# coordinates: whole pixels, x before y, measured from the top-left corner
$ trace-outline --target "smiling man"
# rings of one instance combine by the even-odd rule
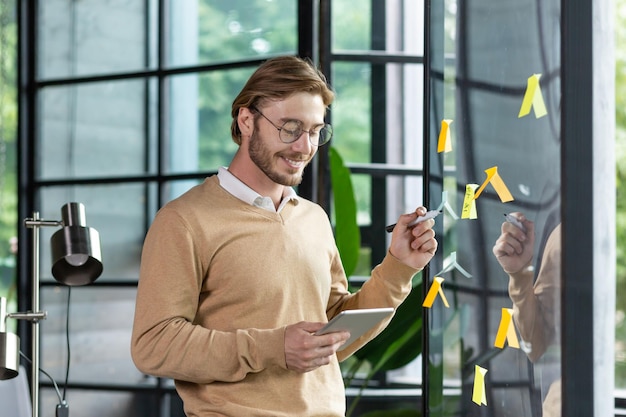
[[[350,293],[327,214],[319,205],[298,197],[292,187],[300,183],[305,168],[317,152],[332,137],[332,127],[324,122],[325,113],[335,97],[322,74],[306,60],[294,57],[279,57],[267,61],[254,72],[233,103],[231,137],[240,146],[228,168],[222,166],[218,173],[164,206],[157,214],[144,242],[131,347],[136,367],[147,374],[173,378],[188,417],[226,416],[235,417],[258,416],[345,416],[345,393],[339,363],[381,332],[389,321],[384,321],[342,351],[337,351],[350,335],[346,332],[314,335],[325,323],[345,309],[397,307],[411,291],[411,278],[429,262],[437,248],[431,219],[410,227],[409,223],[427,210],[422,206],[398,219],[387,255],[358,292]]]

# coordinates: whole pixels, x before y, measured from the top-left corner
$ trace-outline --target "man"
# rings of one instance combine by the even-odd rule
[[[384,329],[386,321],[340,352],[336,351],[350,335],[345,331],[318,336],[313,334],[342,310],[398,306],[411,290],[411,278],[428,263],[437,249],[432,219],[409,228],[407,224],[427,211],[423,207],[400,217],[392,235],[389,253],[360,291],[350,295],[327,213],[319,206],[297,196],[291,187],[301,183],[303,171],[323,143],[329,141],[332,129],[323,122],[325,114],[334,97],[323,75],[307,61],[292,57],[281,57],[268,60],[256,70],[233,103],[231,135],[239,147],[230,165],[161,208],[146,237],[143,250],[131,349],[136,366],[147,374],[174,378],[187,416],[344,416],[345,395],[339,363]]]

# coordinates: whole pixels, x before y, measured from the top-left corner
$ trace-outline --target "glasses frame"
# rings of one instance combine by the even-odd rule
[[[284,122],[282,126],[279,126],[273,122],[258,109],[253,105],[250,109],[259,114],[266,120],[274,127],[278,130],[279,134],[279,138],[282,143],[288,144],[293,143],[300,139],[302,134],[307,133],[308,138],[309,142],[312,146],[318,147],[324,145],[330,141],[333,135],[333,129],[331,124],[325,123],[320,129],[318,133],[318,137],[322,140],[322,131],[328,132],[323,136],[328,138],[323,142],[314,143],[311,137],[311,130],[305,130],[299,127],[300,133],[293,139],[286,142],[283,138],[283,131],[287,132],[290,130],[283,127],[288,123],[295,122],[301,126],[302,122],[298,120],[291,120]]]

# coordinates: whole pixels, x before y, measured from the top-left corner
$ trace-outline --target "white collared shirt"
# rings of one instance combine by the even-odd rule
[[[284,187],[282,199],[278,208],[276,209],[271,198],[262,196],[248,186],[228,171],[227,167],[220,167],[217,174],[219,181],[221,187],[234,196],[251,205],[274,212],[280,212],[287,203],[292,200],[297,204],[298,202],[298,198],[295,190],[291,187]]]

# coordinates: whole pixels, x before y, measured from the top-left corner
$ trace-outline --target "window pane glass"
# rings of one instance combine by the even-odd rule
[[[391,52],[400,52],[423,56],[424,40],[424,21],[423,17],[424,3],[412,0],[369,0],[359,2],[358,8],[354,6],[354,2],[350,0],[333,0],[331,4],[332,10],[332,46],[333,52],[344,51],[367,51],[373,49]]]
[[[136,288],[106,288],[91,286],[72,287],[58,286],[46,286],[41,289],[41,309],[48,312],[46,320],[41,324],[41,367],[53,377],[58,384],[64,383],[67,363],[66,321],[69,313],[69,336],[71,356],[69,383],[87,383],[96,381],[101,384],[116,384],[125,385],[141,383],[145,378],[134,366],[129,354],[129,350],[136,291]],[[68,294],[71,288],[69,312],[67,306]]]
[[[294,54],[297,50],[297,2],[292,0],[208,0],[190,1],[168,0],[168,6],[171,31],[167,40],[168,55],[167,60],[169,66],[185,66],[212,63],[221,61],[263,57],[280,54]]]
[[[495,8],[479,2],[457,8],[457,1],[446,1],[432,8],[433,55],[428,67],[432,75],[429,170],[431,203],[438,205],[444,202],[444,192],[450,207],[438,222],[441,243],[431,268],[429,286],[436,276],[444,279],[443,287],[449,308],[438,297],[429,312],[430,382],[429,408],[453,406],[453,414],[471,413],[477,406],[472,400],[474,378],[484,369],[485,399],[495,416],[513,414],[517,416],[560,415],[560,244],[560,118],[559,5],[553,1],[536,14],[512,2],[502,2]],[[497,258],[492,251],[505,221],[503,213],[520,212],[533,224],[527,223],[524,257],[511,254]],[[538,71],[541,67],[540,90],[548,113],[538,117],[536,102],[528,115],[520,114],[528,79]],[[449,152],[437,150],[443,120],[449,120]],[[528,37],[528,22],[544,35]],[[476,191],[476,196],[466,196],[467,187]],[[459,387],[462,395],[452,395],[450,390]],[[512,332],[498,333],[510,327]]]
[[[97,185],[66,187],[52,187],[41,190],[40,195],[41,207],[39,211],[40,218],[48,220],[61,220],[61,206],[69,202],[80,202],[85,206],[86,226],[97,230],[100,236],[103,268],[103,272],[98,281],[138,280],[140,256],[143,239],[150,220],[146,206],[149,193],[149,186],[145,184],[115,184],[113,185]],[[49,243],[52,235],[59,228],[45,227],[40,229],[41,243],[41,281],[54,281],[51,272],[50,247]],[[150,194],[156,195],[153,190]]]
[[[331,3],[332,23],[332,45],[333,51],[340,50],[356,50],[365,51],[371,49],[371,1],[362,1],[358,7],[354,7],[354,2],[349,0],[335,0]],[[350,27],[350,31],[345,29]]]
[[[153,12],[156,8],[156,0],[86,0],[78,1],[56,0],[37,1],[39,9],[38,23],[39,63],[37,67],[39,75],[43,79],[72,77],[141,70],[154,65],[154,60],[148,56],[155,57],[153,45],[149,42],[155,38],[154,34],[149,35],[155,28],[155,21]]]
[[[215,171],[221,166],[227,166],[238,148],[231,138],[230,131],[231,120],[230,111],[232,102],[256,67],[241,69],[170,77],[169,81],[171,96],[169,115],[170,122],[168,153],[165,157],[165,171],[175,173],[203,171]]]
[[[17,138],[17,120],[18,116],[17,107],[17,28],[15,12],[17,1],[4,1],[0,5],[0,62],[2,66],[0,73],[0,296],[8,300],[8,312],[17,311],[17,264],[16,260],[17,248],[17,228],[19,223],[17,219],[18,194],[17,163],[18,159],[17,154],[18,143]],[[17,324],[12,319],[6,322],[9,331],[14,332]]]
[[[339,152],[346,163],[356,162],[363,163],[371,160],[371,77],[371,64],[335,62],[332,67],[332,79],[333,87],[336,93],[336,98],[332,105],[330,113],[334,130],[332,144]]]
[[[154,104],[148,100],[147,82],[143,80],[107,82],[74,86],[52,87],[42,90],[40,100],[41,115],[39,135],[40,144],[39,175],[40,179],[114,176],[142,174],[155,168],[154,157],[149,157],[148,149],[155,149],[155,146],[148,147],[150,139],[154,134],[148,123],[148,106],[151,110],[150,117],[154,120]]]

